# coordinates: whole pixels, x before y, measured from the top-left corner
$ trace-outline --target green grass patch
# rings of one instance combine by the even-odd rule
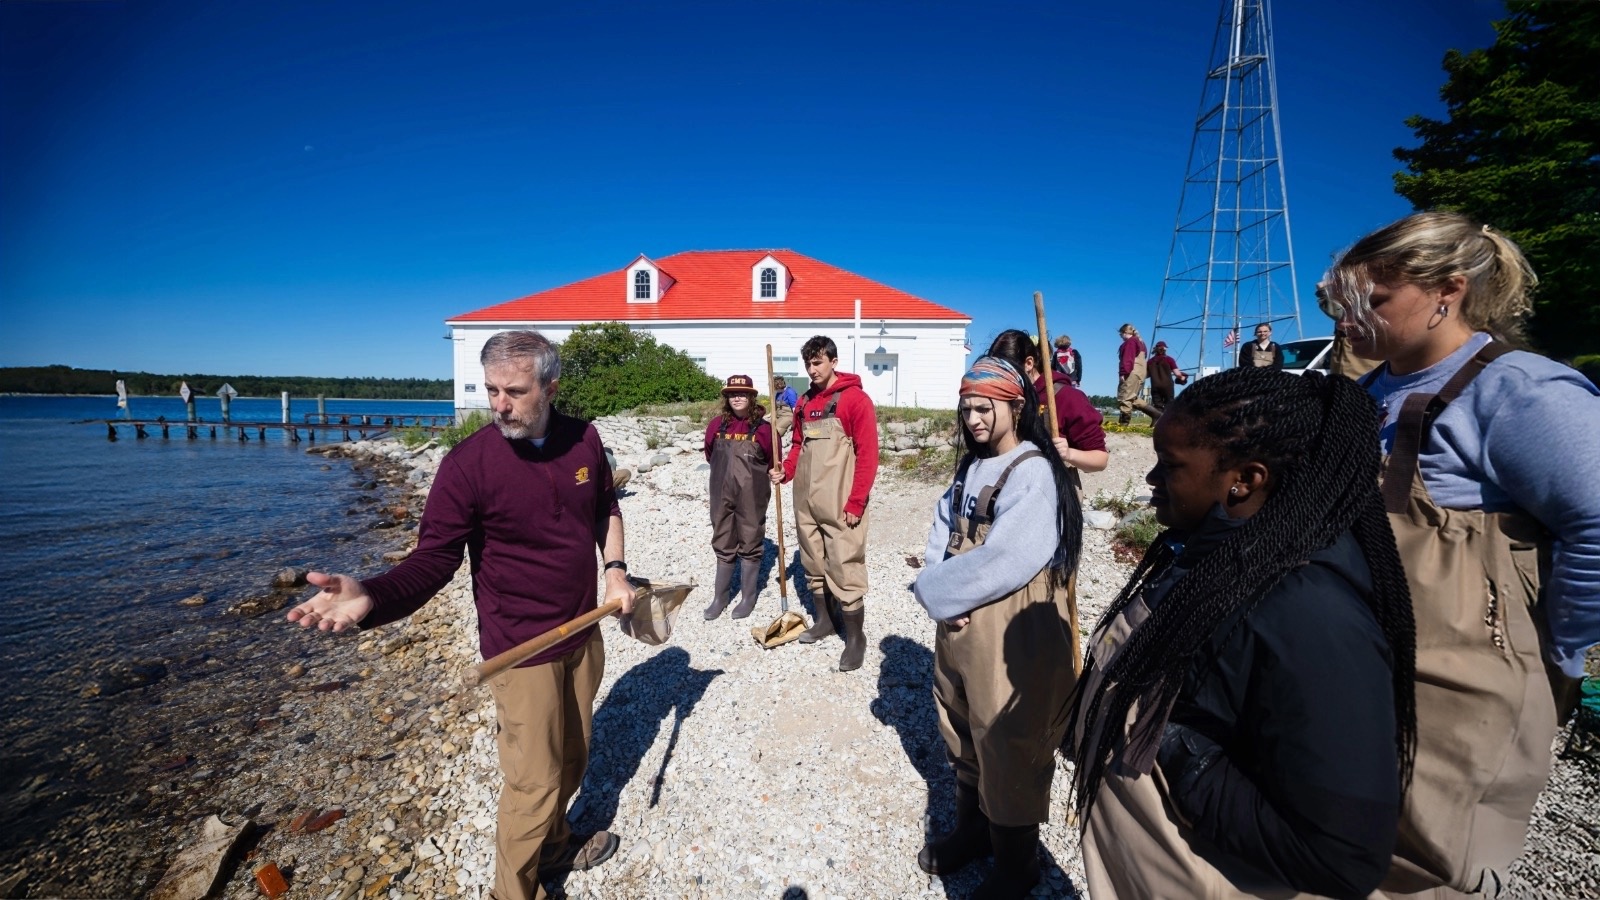
[[[437,438],[439,445],[448,449],[453,447],[461,441],[492,421],[487,413],[480,411],[474,411],[458,424],[451,426],[440,432]]]
[[[1120,518],[1145,507],[1145,503],[1136,497],[1136,485],[1130,477],[1116,494],[1109,494],[1099,490],[1089,502],[1092,509],[1110,511]]]
[[[1137,562],[1165,528],[1157,522],[1153,510],[1147,510],[1128,517],[1117,527],[1113,534],[1113,550],[1119,559],[1129,562]]]

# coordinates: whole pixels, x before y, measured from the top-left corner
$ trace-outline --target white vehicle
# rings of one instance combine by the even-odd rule
[[[1334,340],[1332,336],[1303,339],[1281,343],[1280,347],[1283,353],[1285,371],[1300,375],[1306,371],[1316,371],[1327,375]],[[1193,377],[1198,379],[1223,371],[1224,367],[1208,366],[1200,367]]]
[[[1303,339],[1281,343],[1285,371],[1301,374],[1307,371],[1315,371],[1327,375],[1334,340],[1332,336]]]

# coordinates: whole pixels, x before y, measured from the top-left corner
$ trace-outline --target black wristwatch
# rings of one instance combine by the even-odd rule
[[[628,570],[627,562],[621,560],[614,560],[605,563],[603,569],[605,572],[613,569],[620,569],[626,574]]]

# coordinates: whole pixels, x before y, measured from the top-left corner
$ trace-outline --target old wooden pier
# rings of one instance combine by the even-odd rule
[[[415,429],[434,435],[456,424],[454,415],[376,414],[342,414],[306,413],[301,422],[237,421],[206,422],[199,420],[174,421],[161,417],[153,420],[133,419],[105,419],[108,441],[119,440],[118,428],[131,428],[136,439],[147,439],[157,430],[163,439],[170,439],[174,430],[188,440],[199,440],[203,435],[217,441],[221,430],[222,440],[236,436],[239,442],[248,441],[252,432],[258,441],[265,441],[268,430],[280,430],[291,443],[300,443],[302,430],[311,443],[317,442],[319,430],[325,440],[331,440],[330,433],[339,435],[339,440],[350,441],[353,432],[361,439],[381,436],[397,429]]]

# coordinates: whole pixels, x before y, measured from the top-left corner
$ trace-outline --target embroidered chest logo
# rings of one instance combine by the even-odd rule
[[[750,434],[733,434],[729,433],[721,436],[726,440],[741,441],[746,441],[751,439]]]
[[[589,481],[589,467],[580,467],[575,474],[575,484],[583,484]]]

